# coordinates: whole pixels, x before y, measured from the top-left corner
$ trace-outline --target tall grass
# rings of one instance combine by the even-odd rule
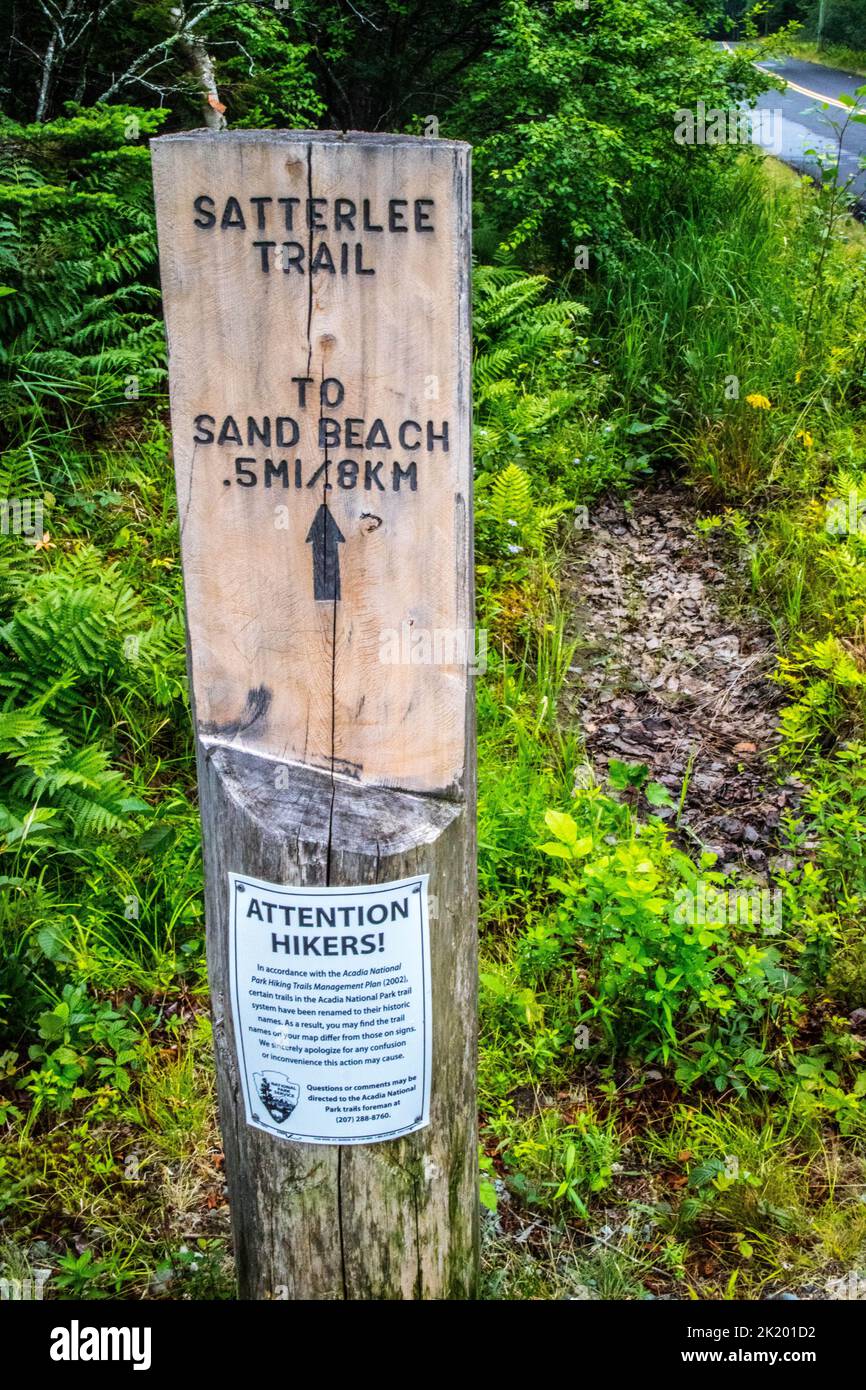
[[[813,418],[827,412],[859,409],[865,392],[866,313],[863,300],[864,254],[861,246],[845,239],[830,189],[821,193],[768,180],[762,160],[749,154],[733,167],[721,168],[717,186],[694,200],[686,217],[668,217],[616,281],[596,287],[592,306],[600,346],[616,392],[625,407],[655,429],[656,451],[689,465],[693,476],[725,493],[812,481],[817,453],[805,458]],[[786,475],[796,461],[798,480]]]

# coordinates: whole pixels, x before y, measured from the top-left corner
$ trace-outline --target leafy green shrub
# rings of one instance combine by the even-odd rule
[[[145,1014],[141,999],[136,999],[130,1007],[118,1011],[107,1001],[95,1002],[83,986],[66,985],[52,1008],[43,1010],[36,1021],[41,1041],[30,1046],[28,1057],[39,1065],[29,1075],[25,1086],[32,1096],[31,1118],[35,1119],[44,1107],[64,1111],[86,1095],[88,1083],[126,1092],[131,1084],[131,1072],[143,1064],[139,1046]]]
[[[831,997],[848,1010],[866,1009],[866,940],[854,938],[836,953],[827,975],[827,987]]]
[[[686,1086],[706,1077],[721,1091],[731,1086],[742,1093],[750,1083],[769,1088],[778,1083],[766,1050],[766,1032],[785,1037],[799,988],[772,939],[762,939],[758,924],[714,920],[695,910],[693,892],[699,879],[721,886],[726,880],[710,868],[714,856],[706,856],[700,869],[675,847],[665,826],[656,818],[640,825],[627,806],[594,789],[576,791],[572,814],[549,810],[545,819],[555,838],[541,847],[563,867],[549,882],[564,898],[556,921],[564,956],[579,963],[582,979],[577,1020],[600,1032],[609,1053],[677,1063],[677,1077]]]
[[[492,44],[472,67],[447,119],[448,130],[473,140],[482,247],[526,252],[537,262],[565,270],[573,264],[576,244],[589,244],[593,262],[621,263],[642,209],[679,206],[684,188],[710,179],[720,162],[715,151],[690,149],[673,142],[674,113],[704,100],[708,106],[730,107],[768,84],[742,56],[731,57],[699,40],[700,21],[681,0],[613,0],[585,10],[569,4],[540,7],[523,0],[509,0],[501,9]]]

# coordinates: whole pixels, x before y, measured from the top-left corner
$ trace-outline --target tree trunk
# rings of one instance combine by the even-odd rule
[[[227,123],[217,87],[214,64],[203,39],[190,35],[186,36],[182,34],[179,45],[186,56],[203,95],[202,112],[205,124],[211,130],[220,131],[226,128]],[[172,19],[179,32],[182,21],[182,12],[175,9],[172,13]]]
[[[314,769],[293,768],[291,787],[275,793],[272,762],[215,742],[200,744],[199,773],[206,859],[208,951],[220,1109],[240,1293],[244,1299],[460,1299],[474,1296],[478,1241],[476,1067],[475,841],[464,804],[357,785]],[[229,993],[229,871],[304,886],[385,882],[430,873],[433,1062],[430,1125],[405,1138],[385,1143],[337,1147],[287,1143],[245,1123]]]

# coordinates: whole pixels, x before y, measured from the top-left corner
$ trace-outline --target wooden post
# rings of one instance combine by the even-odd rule
[[[170,371],[171,406],[205,855],[208,949],[220,1110],[242,1298],[448,1298],[473,1296],[477,1272],[475,1060],[476,894],[469,305],[470,211],[468,146],[424,137],[317,132],[202,131],[158,138],[152,146]]]

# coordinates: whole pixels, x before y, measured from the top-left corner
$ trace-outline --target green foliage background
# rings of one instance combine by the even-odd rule
[[[375,0],[372,5],[213,5],[194,0],[185,8],[215,61],[220,98],[233,125],[423,130],[435,116],[440,134],[472,140],[475,166],[475,441],[479,622],[490,634],[490,666],[479,686],[479,874],[482,898],[482,1199],[552,1221],[558,1246],[546,1264],[490,1237],[487,1290],[495,1297],[558,1296],[575,1278],[614,1298],[664,1287],[714,1297],[778,1286],[792,1271],[850,1269],[865,1241],[862,1042],[849,1017],[866,1006],[863,906],[864,539],[824,528],[824,503],[863,485],[866,330],[863,250],[836,195],[779,185],[750,151],[677,146],[670,135],[676,109],[751,101],[765,82],[746,51],[728,55],[707,40],[726,23],[715,6],[659,1]],[[73,0],[58,44],[55,9],[1,0],[0,86],[0,494],[42,507],[38,534],[0,536],[0,1114],[0,1198],[7,1269],[51,1268],[55,1296],[226,1295],[231,1289],[211,1087],[195,778],[184,665],[184,629],[147,138],[202,123],[202,92],[166,1],[132,7]],[[582,737],[558,712],[573,650],[561,569],[578,508],[673,468],[705,502],[705,532],[726,550],[739,603],[762,608],[776,627],[784,692],[780,757],[804,779],[803,815],[786,826],[792,864],[773,883],[785,897],[784,930],[724,920],[697,929],[674,914],[678,891],[702,878],[728,891],[710,856],[686,853],[665,818],[664,792],[641,767],[611,763],[606,783],[575,784]],[[626,1152],[654,1182],[685,1163],[685,1197],[674,1183],[642,1212],[651,1234],[617,1259],[585,1263],[569,1242],[613,1202],[636,1206],[618,1181]],[[648,1068],[662,1078],[664,1104],[650,1098]],[[711,1274],[700,1273],[708,1240],[719,1253]],[[734,373],[743,397],[729,402],[721,386]]]

